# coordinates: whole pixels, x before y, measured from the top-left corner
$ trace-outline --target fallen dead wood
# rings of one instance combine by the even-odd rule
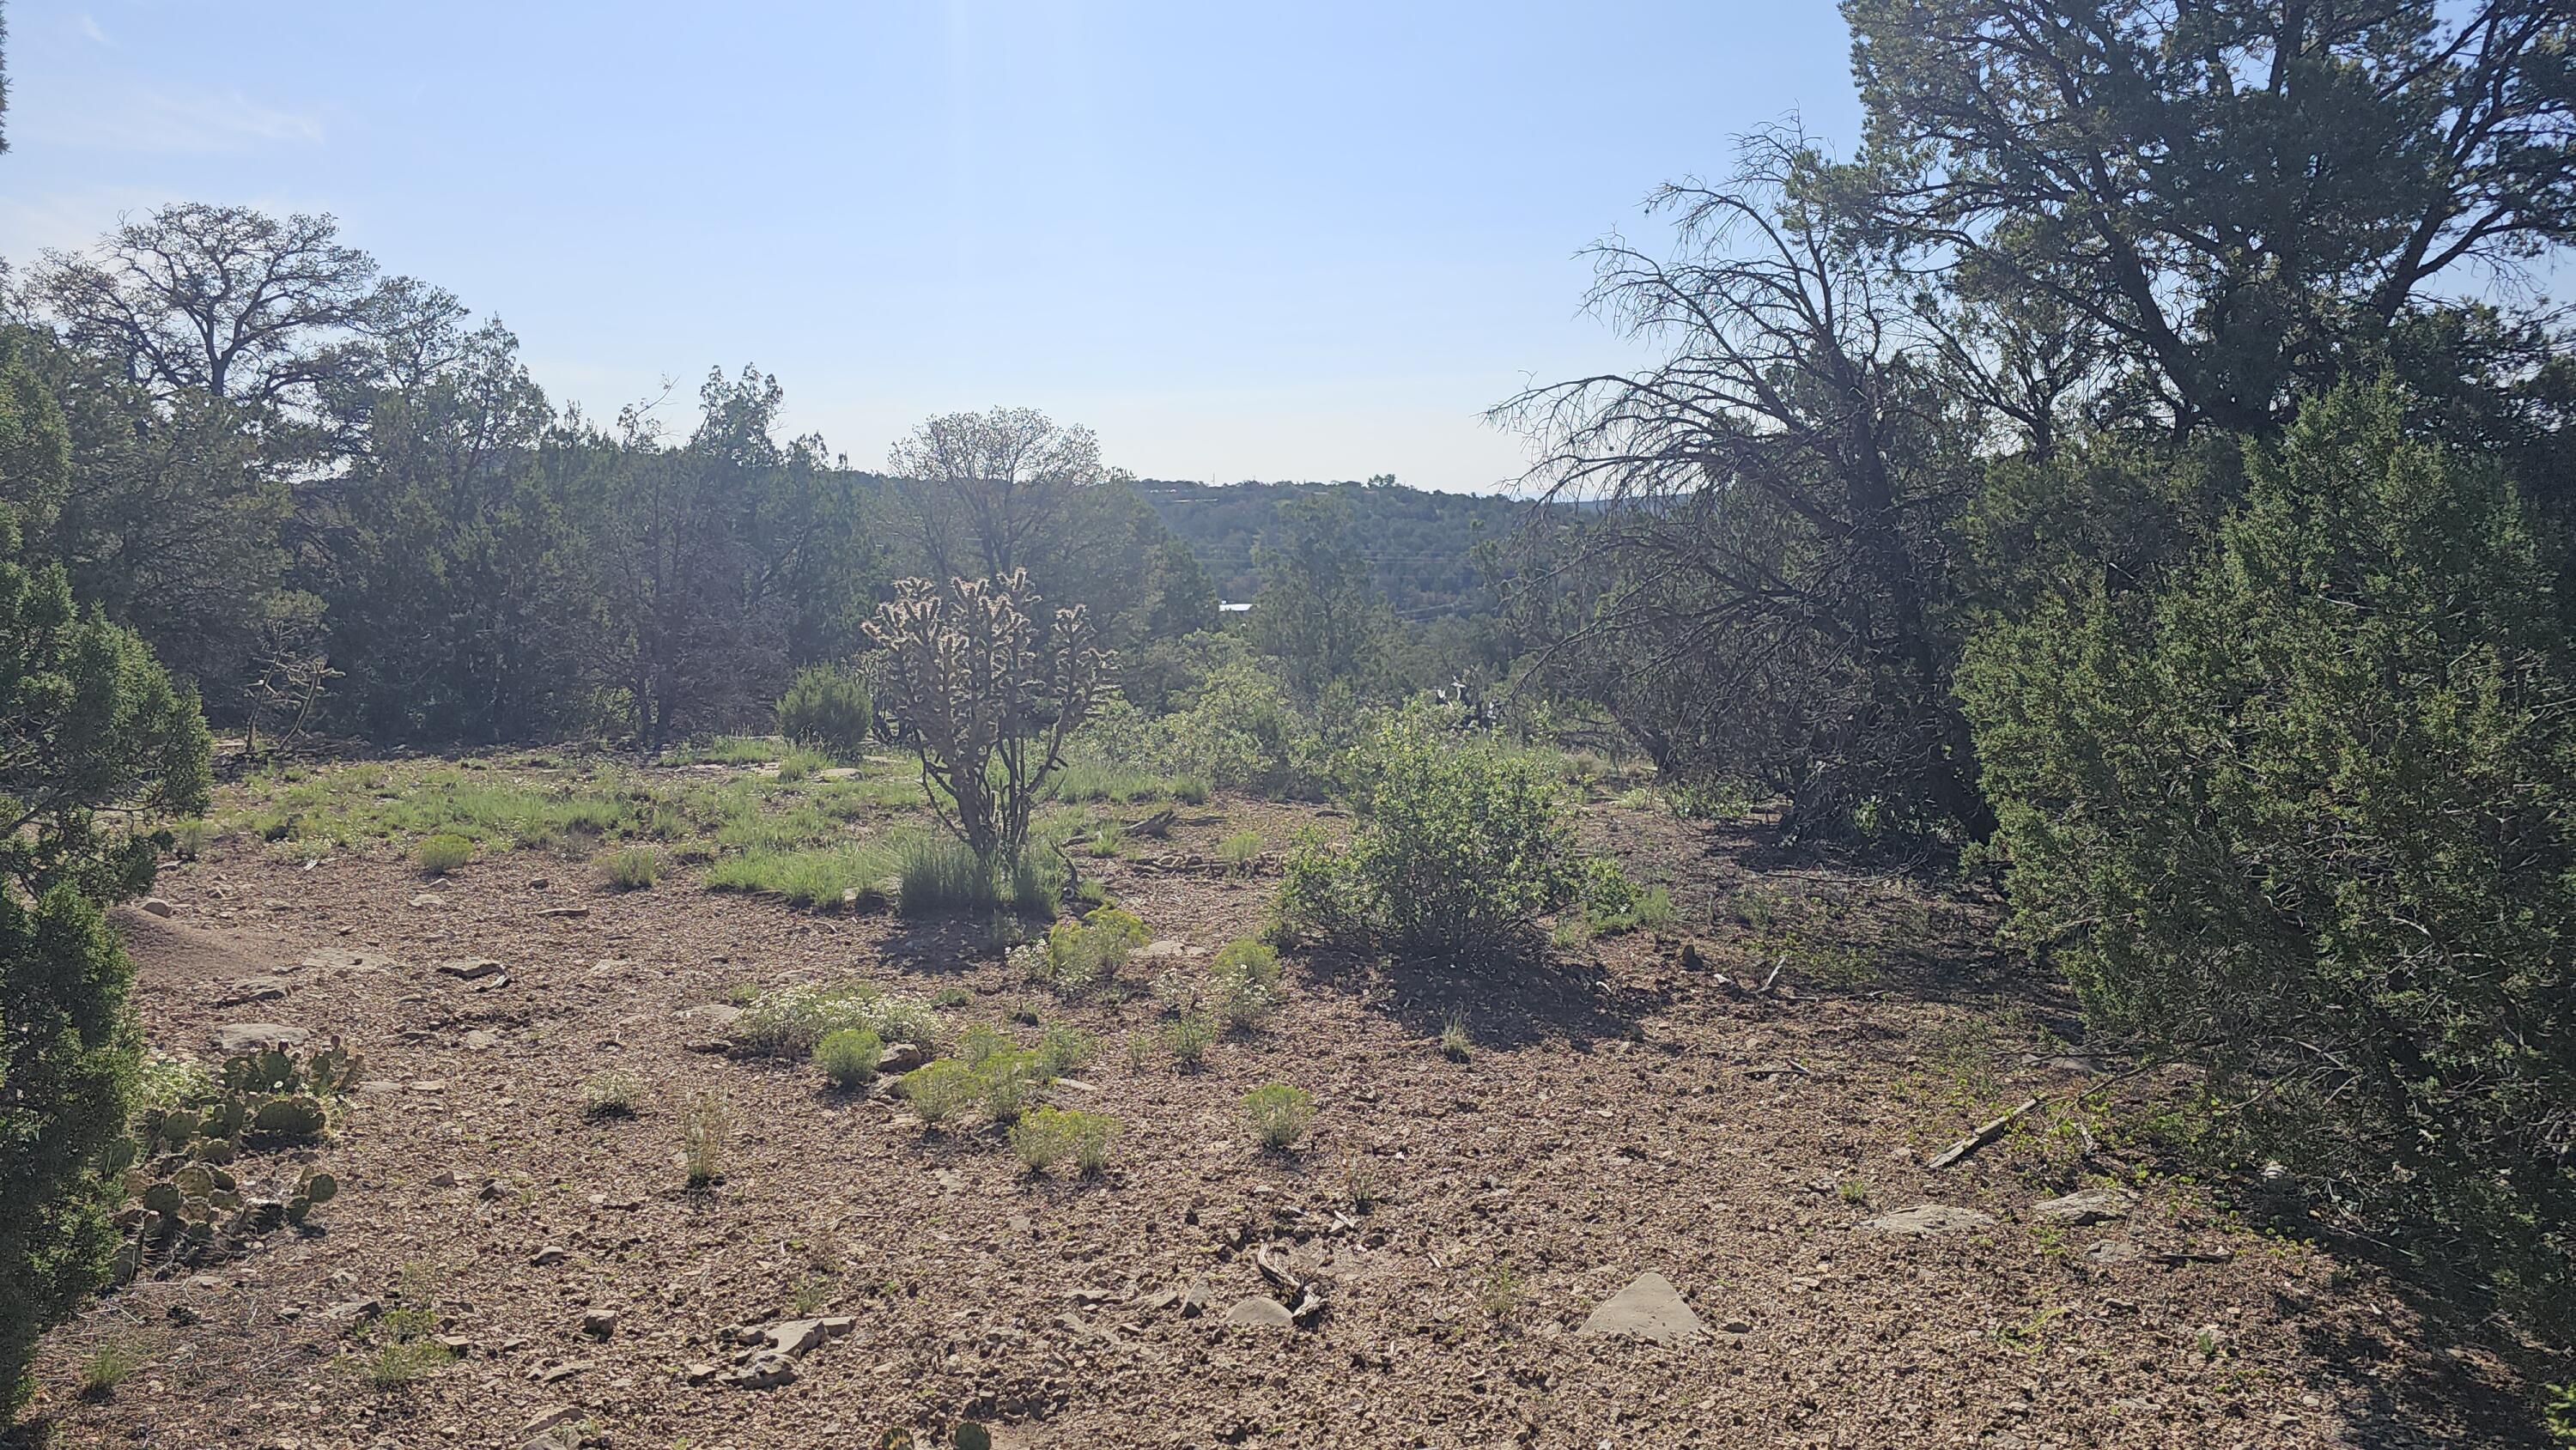
[[[2037,1107],[2042,1099],[2034,1097],[2025,1100],[2005,1114],[1975,1129],[1971,1134],[1937,1154],[1928,1163],[1927,1167],[1938,1170],[1959,1161],[1999,1136],[2022,1117]]]

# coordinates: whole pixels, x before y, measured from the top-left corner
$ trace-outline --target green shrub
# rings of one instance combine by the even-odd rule
[[[1255,969],[1250,961],[1239,958],[1230,962],[1220,962],[1211,967],[1208,975],[1209,995],[1218,1014],[1229,1028],[1251,1028],[1264,1020],[1275,1003],[1276,995],[1271,985]]]
[[[1583,862],[1579,889],[1585,929],[1594,934],[1609,935],[1640,929],[1656,929],[1671,925],[1675,914],[1669,890],[1661,886],[1640,888],[1609,857],[1593,857]]]
[[[860,1087],[872,1082],[878,1074],[877,1066],[884,1044],[871,1029],[845,1027],[828,1032],[817,1044],[812,1055],[812,1063],[832,1085],[845,1089]]]
[[[1251,1090],[1244,1097],[1245,1110],[1257,1136],[1266,1147],[1283,1149],[1292,1145],[1302,1137],[1312,1120],[1314,1109],[1313,1097],[1303,1090],[1285,1083],[1273,1083]]]
[[[960,1035],[955,1047],[955,1056],[969,1067],[980,1069],[986,1061],[1011,1049],[1013,1044],[1007,1036],[991,1024],[979,1022],[968,1026]]]
[[[907,1073],[899,1080],[903,1095],[926,1125],[938,1129],[977,1100],[982,1087],[977,1071],[958,1060],[942,1058]]]
[[[629,848],[608,853],[599,860],[599,870],[602,880],[615,889],[628,891],[648,888],[656,882],[660,867],[659,853],[650,848]]]
[[[884,992],[870,983],[856,982],[824,986],[797,985],[758,992],[742,1008],[728,1031],[736,1050],[761,1056],[810,1057],[825,1037],[842,1030],[861,1029],[874,1033],[882,1043],[903,1042],[928,1048],[936,1038],[937,1018],[918,1000]]]
[[[1038,1050],[1042,1061],[1051,1076],[1058,1076],[1078,1070],[1094,1058],[1100,1048],[1097,1039],[1067,1024],[1051,1023],[1044,1028]]]
[[[1080,991],[1113,979],[1135,948],[1146,944],[1151,938],[1140,918],[1120,908],[1104,906],[1090,912],[1078,923],[1059,923],[1047,932],[1043,957],[1045,979],[1063,991]]]
[[[1199,1066],[1218,1036],[1216,1024],[1210,1017],[1196,1010],[1183,1013],[1164,1030],[1164,1044],[1181,1066],[1193,1069]]]
[[[1010,1049],[993,1053],[973,1068],[977,1078],[977,1094],[995,1123],[1016,1122],[1055,1078],[1038,1052],[1021,1049]]]
[[[195,860],[219,834],[214,825],[203,817],[192,817],[171,823],[170,828],[175,853],[184,859]]]
[[[205,811],[209,777],[207,733],[192,696],[178,691],[138,637],[74,606],[61,568],[21,564],[15,525],[0,520],[0,710],[9,749],[0,753],[0,789],[17,823],[0,837],[0,1205],[0,1426],[11,1419],[30,1393],[25,1371],[44,1328],[71,1315],[108,1278],[119,1233],[111,1217],[123,1192],[110,1152],[128,1126],[140,1039],[127,1002],[132,969],[99,911],[100,902],[142,894],[158,869],[159,841],[119,825],[126,809],[142,820],[195,817]],[[12,457],[12,468],[33,458],[43,484],[41,449]],[[44,418],[0,419],[0,432]]]
[[[1040,1172],[1068,1158],[1074,1160],[1085,1175],[1099,1172],[1107,1163],[1110,1144],[1118,1125],[1114,1118],[1106,1115],[1040,1106],[1024,1114],[1008,1135],[1011,1146],[1032,1172]]]
[[[1213,968],[1219,972],[1239,969],[1264,987],[1275,988],[1280,985],[1282,974],[1276,950],[1267,943],[1251,938],[1235,938],[1219,950],[1213,961]]]
[[[2246,492],[2203,553],[2157,590],[2065,598],[1975,641],[1960,678],[1998,817],[2019,939],[2042,944],[2075,984],[2098,1037],[2204,1065],[2226,1167],[2279,1159],[2348,1220],[2495,1294],[2541,1338],[2567,1343],[2576,1327],[2576,1161],[2565,1134],[2576,1092],[2576,983],[2567,946],[2576,936],[2576,670],[2552,573],[2513,489],[2490,463],[2407,437],[2398,400],[2352,389],[2309,403],[2278,448],[2248,448]]]
[[[144,1356],[130,1346],[119,1342],[100,1345],[83,1359],[79,1379],[79,1393],[85,1399],[101,1399],[108,1397],[134,1371],[146,1363]]]
[[[829,753],[845,761],[863,757],[874,720],[874,707],[868,685],[854,673],[821,664],[800,670],[774,707],[780,733],[792,742]]]
[[[1110,1163],[1110,1139],[1118,1135],[1118,1120],[1105,1113],[1071,1113],[1058,1107],[1033,1107],[1010,1132],[1010,1147],[1031,1172],[1044,1172],[1069,1158],[1086,1174],[1094,1174]]]
[[[1486,739],[1456,734],[1428,711],[1410,710],[1380,724],[1350,757],[1354,804],[1362,825],[1349,847],[1336,850],[1310,832],[1292,848],[1276,910],[1284,934],[1368,938],[1414,950],[1450,954],[1469,947],[1503,945],[1526,934],[1535,919],[1569,901],[1578,885],[1579,865],[1561,815],[1557,783],[1543,761]]]
[[[437,876],[451,873],[469,862],[475,854],[475,843],[460,834],[443,833],[424,838],[415,847],[414,858],[419,869],[428,875]]]

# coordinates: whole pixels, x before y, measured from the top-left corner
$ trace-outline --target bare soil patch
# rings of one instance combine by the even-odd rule
[[[119,914],[141,970],[137,1004],[154,1043],[199,1055],[222,1023],[263,1021],[346,1040],[371,1071],[322,1153],[343,1187],[312,1228],[201,1272],[135,1282],[53,1337],[41,1370],[55,1445],[517,1447],[544,1432],[623,1447],[871,1446],[898,1425],[935,1444],[969,1418],[1009,1446],[2287,1446],[2506,1443],[2516,1434],[2511,1376],[2367,1267],[2248,1224],[2113,1139],[2020,1127],[1944,1171],[1925,1161],[2002,1104],[2073,1091],[2101,1069],[2057,1037],[2071,1009],[1991,951],[1992,904],[1866,873],[1756,867],[1759,834],[1593,801],[1585,836],[1675,891],[1679,925],[1560,950],[1549,962],[1418,963],[1291,955],[1283,1003],[1261,1031],[1221,1041],[1196,1073],[1124,1044],[1160,1027],[1155,999],[1055,1001],[969,927],[812,911],[699,889],[692,868],[620,893],[553,853],[499,850],[436,882],[388,845],[299,858],[237,839],[163,876],[171,918]],[[711,1052],[736,988],[857,978],[920,997],[958,986],[946,1031],[1031,1010],[1098,1035],[1106,1050],[1051,1096],[1124,1125],[1106,1175],[1031,1177],[987,1127],[928,1133],[899,1100],[830,1091],[808,1066]],[[1208,949],[1261,926],[1275,877],[1225,875],[1216,843],[1248,827],[1281,844],[1312,808],[1219,798],[1128,858],[1083,863],[1161,938]],[[397,1390],[362,1377],[373,1311],[426,1295],[458,1359]],[[1670,1343],[1582,1333],[1597,1309],[1647,1274],[1662,1276],[1697,1323]],[[700,1372],[737,1363],[745,1328],[830,1318],[775,1388],[737,1388]],[[720,1183],[692,1193],[680,1168],[680,1103],[714,1089],[733,1126]],[[1241,1115],[1245,1091],[1281,1080],[1315,1095],[1315,1127],[1293,1152],[1260,1150]],[[75,1393],[83,1357],[106,1343],[136,1347],[146,1363],[103,1398]],[[1318,1286],[1324,1308],[1298,1324],[1233,1323],[1244,1300],[1289,1301],[1278,1274]],[[642,1086],[632,1118],[587,1116],[583,1084],[616,1072]],[[2134,1195],[2092,1222],[2041,1203],[2105,1186]],[[1871,1225],[1926,1205],[1966,1211],[1933,1233]],[[1476,1043],[1463,1063],[1434,1046],[1453,1014]],[[503,971],[469,979],[437,965],[475,957]]]

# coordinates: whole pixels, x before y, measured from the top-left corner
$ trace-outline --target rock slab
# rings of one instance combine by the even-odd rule
[[[2134,1204],[2134,1196],[2116,1186],[2081,1191],[2035,1204],[2030,1212],[2036,1221],[2067,1227],[2081,1227],[2125,1218]]]
[[[1703,1335],[1702,1322],[1667,1279],[1653,1271],[1641,1274],[1591,1313],[1579,1332],[1586,1335],[1633,1337],[1659,1343],[1672,1343]]]
[[[1995,1219],[1981,1212],[1947,1205],[1927,1204],[1867,1220],[1861,1226],[1863,1230],[1904,1236],[1927,1237],[1994,1227]]]

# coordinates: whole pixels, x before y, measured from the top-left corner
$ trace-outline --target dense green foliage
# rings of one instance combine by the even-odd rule
[[[779,730],[791,742],[816,748],[848,761],[864,753],[874,721],[873,699],[865,682],[843,668],[816,664],[799,671],[774,707]]]
[[[115,1236],[108,1220],[116,1188],[104,1153],[121,1137],[130,1114],[138,1041],[125,1005],[131,968],[100,917],[98,903],[143,891],[154,873],[157,841],[100,819],[108,808],[139,810],[148,818],[202,811],[208,786],[207,735],[193,701],[175,689],[132,633],[75,612],[63,570],[19,561],[16,524],[0,519],[0,806],[11,826],[0,849],[0,1199],[10,1206],[0,1217],[0,1420],[24,1402],[24,1377],[36,1336],[105,1279]]]
[[[1556,773],[1546,762],[1457,729],[1431,711],[1413,710],[1384,720],[1351,755],[1351,800],[1362,824],[1348,846],[1336,848],[1308,838],[1291,853],[1278,904],[1280,925],[1287,934],[1362,939],[1446,955],[1473,948],[1509,948],[1542,916],[1567,903],[1580,883],[1581,866],[1562,816]]]
[[[1232,602],[1254,601],[1265,582],[1261,554],[1282,547],[1295,509],[1321,504],[1348,516],[1373,589],[1398,616],[1410,620],[1488,613],[1495,607],[1475,549],[1515,528],[1524,506],[1507,497],[1445,493],[1406,488],[1384,477],[1364,483],[1241,483],[1229,485],[1143,480],[1136,488],[1166,526],[1196,554],[1217,594]]]
[[[2246,493],[2205,552],[2158,592],[2052,603],[1978,641],[1965,684],[2002,822],[2020,932],[2064,965],[2098,1025],[2206,1062],[2253,1150],[2286,1163],[2347,1211],[2415,1224],[2419,1243],[2464,1247],[2515,1307],[2563,1325],[2576,1197],[2564,1117],[2576,1098],[2576,737],[2564,712],[2576,686],[2562,615],[2520,503],[2495,467],[2406,436],[2394,396],[2346,389],[2309,407],[2279,447],[2254,447]]]

